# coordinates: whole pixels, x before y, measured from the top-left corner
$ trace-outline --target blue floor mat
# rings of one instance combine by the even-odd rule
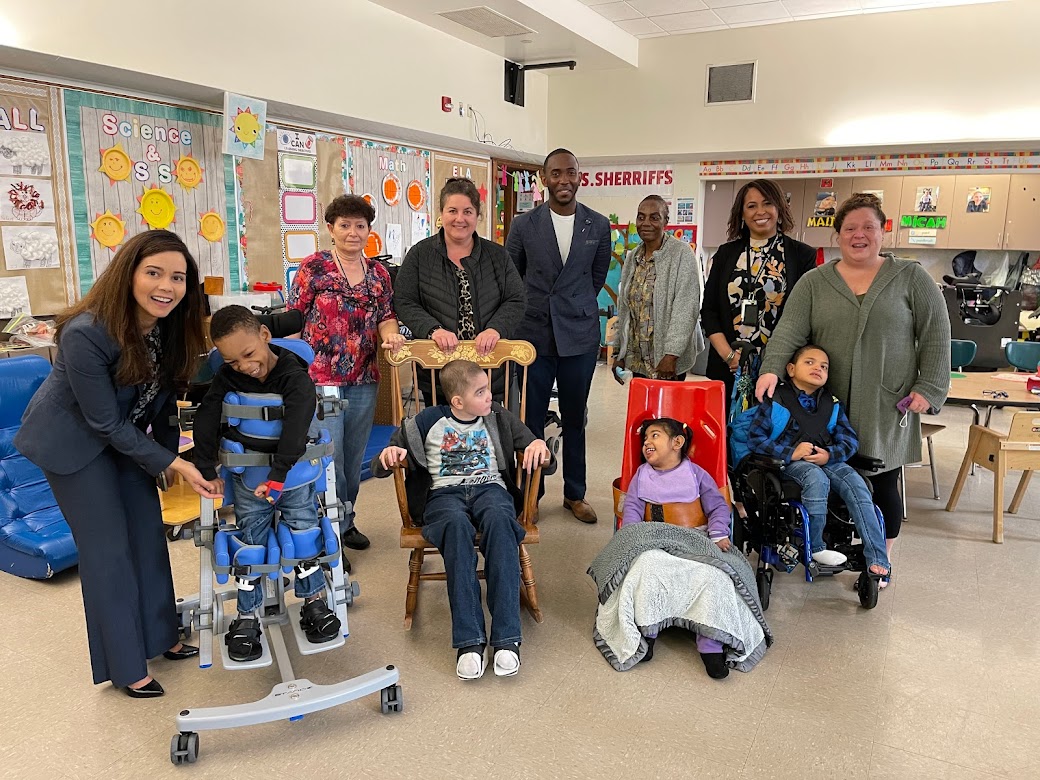
[[[374,425],[366,447],[361,470],[361,481],[366,480],[373,476],[371,472],[370,466],[372,459],[382,451],[389,443],[390,438],[396,429],[396,426],[378,425]]]

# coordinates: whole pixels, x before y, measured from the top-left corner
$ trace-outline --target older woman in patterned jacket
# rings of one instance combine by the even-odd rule
[[[617,382],[623,383],[616,370],[626,368],[636,375],[650,378],[682,381],[704,346],[704,338],[698,325],[702,290],[694,254],[689,244],[665,232],[669,216],[668,205],[660,195],[649,195],[639,204],[636,223],[642,243],[629,253],[623,268],[618,291],[618,325],[619,341],[614,375]]]

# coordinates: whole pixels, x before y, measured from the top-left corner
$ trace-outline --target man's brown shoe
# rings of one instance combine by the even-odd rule
[[[595,524],[598,520],[595,511],[587,501],[583,500],[573,500],[564,499],[563,505],[580,521],[587,524]]]

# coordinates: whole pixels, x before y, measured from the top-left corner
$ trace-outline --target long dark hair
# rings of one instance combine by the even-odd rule
[[[77,315],[87,312],[104,325],[120,347],[121,355],[115,381],[122,386],[142,384],[153,379],[153,369],[137,317],[138,306],[133,294],[133,276],[141,262],[148,257],[169,251],[181,253],[186,261],[186,290],[183,298],[168,316],[159,320],[160,335],[162,344],[162,377],[168,383],[177,380],[186,382],[193,378],[200,355],[205,351],[202,292],[196,262],[179,236],[167,230],[149,230],[135,235],[118,249],[111,262],[82,300],[57,316],[57,340],[67,323]]]
[[[755,179],[745,184],[738,190],[732,205],[728,225],[728,240],[735,240],[742,237],[747,238],[751,232],[744,222],[743,211],[746,194],[751,189],[757,189],[766,200],[776,206],[778,214],[777,221],[777,232],[782,234],[794,227],[794,221],[785,195],[779,185],[769,179]]]

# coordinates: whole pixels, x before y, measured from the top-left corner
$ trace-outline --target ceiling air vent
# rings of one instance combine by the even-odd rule
[[[437,15],[491,38],[505,37],[532,34],[533,30],[487,7],[481,6],[440,13]]]
[[[756,62],[738,64],[709,66],[707,73],[707,91],[706,103],[709,105],[742,102],[753,102],[755,98]]]

